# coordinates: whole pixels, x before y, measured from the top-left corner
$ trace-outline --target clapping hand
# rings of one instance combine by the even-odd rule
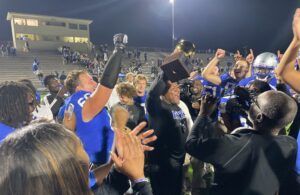
[[[144,151],[150,151],[154,150],[154,147],[148,146],[147,144],[154,142],[157,138],[157,136],[153,135],[154,131],[153,129],[147,130],[146,132],[142,133],[140,133],[142,129],[146,126],[147,123],[146,122],[142,122],[134,128],[129,134],[133,136],[137,137],[142,145]]]
[[[297,8],[294,15],[293,24],[293,32],[294,36],[298,42],[300,39],[300,8]]]
[[[151,151],[155,148],[145,145],[152,142],[158,138],[154,135],[150,136],[155,131],[149,130],[143,133],[139,132],[146,126],[146,122],[142,122],[133,130],[129,133],[125,133],[117,129],[115,130],[116,136],[116,152],[111,152],[111,158],[115,165],[116,169],[126,175],[132,180],[144,178],[144,151]]]

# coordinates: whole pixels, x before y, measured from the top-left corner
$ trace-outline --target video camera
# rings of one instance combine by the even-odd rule
[[[227,101],[226,106],[226,113],[230,113],[245,114],[245,112],[249,111],[250,107],[254,100],[254,99],[258,94],[255,90],[251,90],[248,88],[237,86],[234,90],[234,96]]]

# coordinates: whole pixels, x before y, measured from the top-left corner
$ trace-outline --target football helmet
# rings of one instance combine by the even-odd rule
[[[253,66],[254,74],[258,77],[262,79],[272,76],[277,65],[279,63],[278,58],[274,53],[266,52],[259,54],[255,59],[253,63]]]

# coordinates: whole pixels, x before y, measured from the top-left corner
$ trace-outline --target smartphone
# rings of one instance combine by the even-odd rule
[[[69,119],[70,121],[74,110],[74,105],[70,103],[66,111],[65,110],[68,121]]]

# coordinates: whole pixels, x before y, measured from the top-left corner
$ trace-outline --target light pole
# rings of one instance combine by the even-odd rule
[[[172,8],[172,49],[174,49],[174,45],[175,35],[175,30],[174,25],[175,27],[174,20],[174,12],[175,4],[175,0],[169,0],[170,4],[171,2]]]

